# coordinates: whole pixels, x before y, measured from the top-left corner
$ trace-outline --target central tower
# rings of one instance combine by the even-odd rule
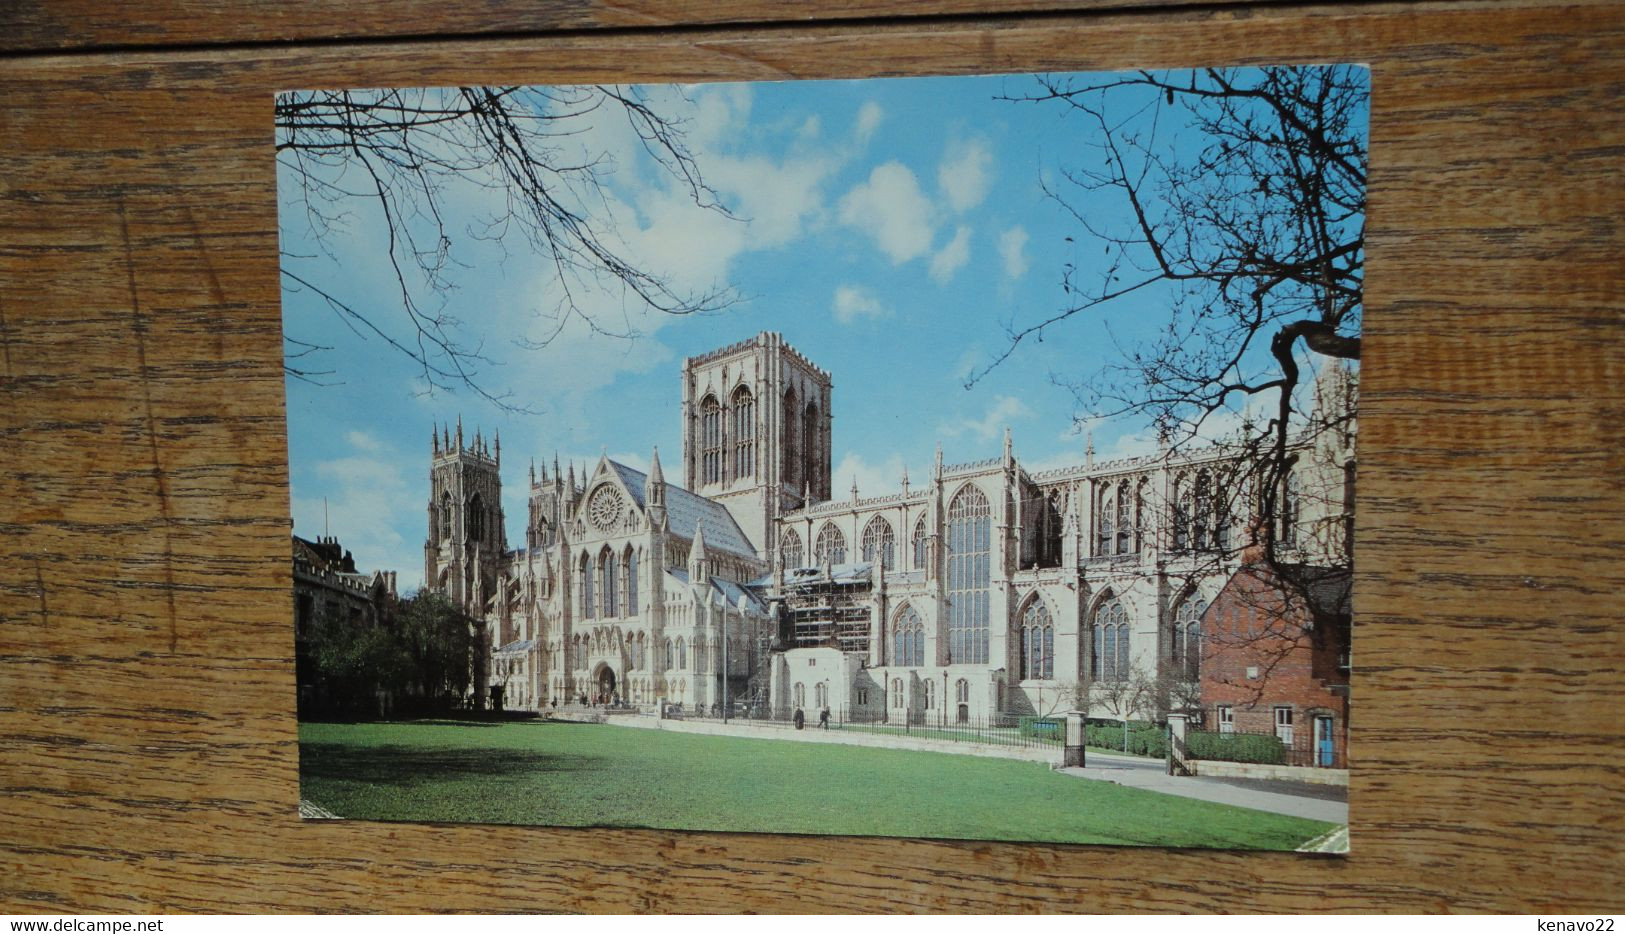
[[[767,560],[773,544],[773,522],[783,512],[831,498],[831,377],[773,332],[763,332],[750,339],[684,361],[682,396],[684,486],[723,505],[749,537],[760,559]]]

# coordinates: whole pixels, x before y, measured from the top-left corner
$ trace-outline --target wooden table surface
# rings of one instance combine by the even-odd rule
[[[7,911],[1275,911],[1620,911],[1625,565],[1625,327],[1625,5],[1424,2],[1337,5],[1018,0],[616,3],[496,3],[167,0],[143,4],[23,0],[0,9],[0,532],[0,903]],[[1368,272],[1361,410],[1352,854],[1346,857],[865,839],[299,821],[272,106],[278,88],[498,82],[694,81],[1274,63],[1353,60],[1373,66]]]

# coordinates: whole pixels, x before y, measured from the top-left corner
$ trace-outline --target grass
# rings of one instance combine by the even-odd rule
[[[676,733],[601,725],[536,722],[420,721],[376,724],[301,723],[301,794],[307,800],[347,818],[572,826],[615,826],[677,829],[1292,850],[1335,825],[1156,793],[1062,775],[1039,763],[913,751]]]

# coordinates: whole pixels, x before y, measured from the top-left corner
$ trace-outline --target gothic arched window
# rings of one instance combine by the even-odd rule
[[[809,402],[803,414],[802,425],[802,447],[803,463],[802,476],[812,492],[812,497],[817,499],[822,488],[821,463],[819,455],[821,439],[819,408],[815,403]]]
[[[1129,646],[1128,615],[1120,600],[1112,597],[1097,608],[1094,619],[1091,665],[1091,674],[1096,680],[1113,682],[1127,680],[1129,672]]]
[[[782,471],[781,482],[796,491],[800,490],[800,480],[798,472],[799,453],[795,441],[795,436],[799,415],[796,397],[793,389],[787,389],[783,399],[781,427],[783,438],[781,458]]]
[[[924,628],[918,612],[911,606],[906,605],[895,617],[892,635],[892,664],[901,667],[917,667],[924,665]]]
[[[792,529],[786,529],[781,538],[781,558],[782,566],[787,570],[803,566],[804,555],[802,540],[798,533]]]
[[[987,499],[976,487],[967,485],[954,498],[949,507],[947,534],[947,583],[949,664],[986,664],[988,660],[991,545],[991,510]]]
[[[734,392],[731,401],[733,413],[734,475],[739,478],[752,477],[755,472],[755,429],[754,398],[748,387],[740,386]]]
[[[1226,478],[1221,475],[1216,480],[1213,501],[1213,547],[1220,551],[1228,551],[1231,546],[1231,529],[1230,498],[1231,492]]]
[[[1022,616],[1021,637],[1021,676],[1023,680],[1047,680],[1053,678],[1054,641],[1054,627],[1050,613],[1040,600],[1034,599]]]
[[[1100,497],[1099,529],[1098,542],[1098,553],[1102,555],[1109,555],[1113,553],[1115,542],[1115,529],[1116,499],[1112,488],[1108,486],[1102,490]]]
[[[595,593],[593,567],[591,560],[584,554],[580,560],[581,590],[580,597],[582,618],[587,619],[595,618]]]
[[[663,661],[663,667],[665,671],[673,671],[675,659],[674,646],[672,639],[667,639],[665,645],[665,651]]]
[[[814,549],[814,562],[820,566],[825,564],[836,565],[846,563],[846,544],[844,536],[833,523],[826,523],[819,532]]]
[[[600,561],[603,614],[605,618],[613,618],[620,615],[618,611],[619,605],[617,590],[617,562],[614,554],[606,550],[601,556]]]
[[[884,518],[877,516],[870,521],[864,532],[861,545],[861,560],[865,562],[880,562],[883,570],[888,571],[895,567],[895,539],[892,527]]]
[[[722,478],[723,440],[722,414],[720,404],[714,395],[706,395],[700,406],[701,420],[702,483],[711,484],[720,482]]]
[[[1134,501],[1134,526],[1133,549],[1137,554],[1144,549],[1145,536],[1150,526],[1150,518],[1146,508],[1147,494],[1149,483],[1149,479],[1142,479],[1135,488]]]
[[[1298,543],[1298,528],[1300,516],[1300,488],[1296,472],[1289,469],[1284,478],[1280,511],[1280,543],[1288,547],[1295,547]]]
[[[1174,539],[1173,545],[1176,552],[1184,552],[1190,548],[1190,524],[1192,508],[1190,498],[1189,479],[1181,478],[1176,484],[1172,520]]]
[[[479,542],[484,540],[485,534],[485,520],[483,500],[479,493],[474,493],[468,501],[466,515],[466,534],[469,541]]]
[[[1212,516],[1211,479],[1210,472],[1204,469],[1197,474],[1192,507],[1192,534],[1193,548],[1198,551],[1207,550],[1214,545],[1209,535]]]
[[[445,540],[451,539],[453,534],[453,518],[454,510],[452,496],[448,492],[443,494],[440,509],[440,539]]]
[[[1061,494],[1059,490],[1052,490],[1042,502],[1041,528],[1042,532],[1039,562],[1042,567],[1054,567],[1060,565],[1063,549],[1062,537],[1064,525],[1062,510]]]
[[[1134,529],[1133,500],[1129,481],[1120,482],[1117,500],[1117,543],[1116,554],[1129,554],[1134,550],[1132,545]]]
[[[634,616],[638,614],[640,605],[639,595],[638,562],[637,552],[629,546],[625,553],[624,562],[626,570],[626,587],[625,614]]]
[[[685,642],[683,638],[679,637],[676,644],[677,654],[677,668],[680,670],[686,670],[688,666],[687,650]]]
[[[912,556],[915,569],[925,569],[927,562],[927,534],[925,517],[921,516],[916,523],[912,538]]]
[[[1189,681],[1196,681],[1199,677],[1201,647],[1201,618],[1205,609],[1194,594],[1181,603],[1174,617],[1171,644],[1171,661],[1175,675]]]

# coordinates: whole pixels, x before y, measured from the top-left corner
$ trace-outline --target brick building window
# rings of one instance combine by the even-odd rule
[[[1283,706],[1276,706],[1274,712],[1275,734],[1285,747],[1291,748],[1293,744],[1293,711],[1291,707]]]

